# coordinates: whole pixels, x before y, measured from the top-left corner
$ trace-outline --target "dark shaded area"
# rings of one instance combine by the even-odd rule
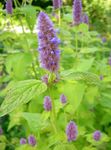
[[[33,0],[32,5],[39,6],[42,8],[46,8],[46,7],[51,5],[52,7],[52,0]]]
[[[51,6],[52,6],[52,0],[33,0],[32,5],[37,6],[38,6],[45,9],[46,7]],[[5,9],[5,3],[7,3],[3,0],[0,0],[0,1],[4,6]],[[22,0],[18,0],[20,4],[22,4]]]

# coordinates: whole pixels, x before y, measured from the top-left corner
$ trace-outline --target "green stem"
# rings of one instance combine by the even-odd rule
[[[16,30],[14,25],[13,24],[12,18],[10,16],[10,19],[11,25],[17,37],[17,35]]]
[[[83,43],[83,33],[82,36],[81,48],[83,48],[84,44]]]
[[[53,97],[52,99],[52,109],[51,120],[53,128],[55,133],[57,133],[56,124],[56,118],[55,105]]]
[[[49,90],[49,94],[51,98],[52,102],[52,106],[51,117],[51,121],[54,132],[57,133],[56,122],[56,117],[55,104],[53,96],[53,87],[51,86]],[[51,76],[52,78],[52,73]]]
[[[29,49],[29,46],[28,41],[26,37],[27,37],[23,24],[21,18],[19,18],[20,23],[22,28],[22,32],[24,33],[26,39],[27,49]]]
[[[35,77],[35,79],[38,79],[37,72],[36,74],[36,69],[34,63],[32,63],[32,67]]]
[[[75,42],[76,48],[76,57],[78,57],[78,32],[76,32],[75,34],[75,38],[76,44]]]
[[[64,109],[63,107],[63,111],[65,119],[65,125],[67,123],[67,119],[66,114],[64,110]]]
[[[14,0],[15,7],[17,8],[17,4],[16,0]]]
[[[59,17],[58,23],[60,27],[61,21],[61,12],[59,8],[58,13],[58,19]]]
[[[78,109],[76,113],[77,119],[77,123],[79,126],[79,111]]]

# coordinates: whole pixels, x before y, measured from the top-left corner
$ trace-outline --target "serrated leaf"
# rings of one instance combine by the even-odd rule
[[[28,102],[37,94],[38,95],[44,92],[47,88],[46,84],[45,84],[42,82],[38,80],[32,79],[31,80],[27,80],[21,81],[15,83],[11,86],[10,86],[8,91],[7,94],[7,95],[1,106],[0,111],[0,116],[3,116],[9,113],[19,106]]]
[[[68,80],[71,79],[69,80],[83,81],[88,84],[93,85],[98,85],[99,86],[100,85],[100,81],[99,76],[96,75],[96,74],[89,72],[75,72],[68,74],[64,76],[64,79]]]

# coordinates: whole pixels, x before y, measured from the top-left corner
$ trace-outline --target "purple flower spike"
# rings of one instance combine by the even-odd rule
[[[28,138],[28,143],[33,146],[35,146],[37,143],[35,137],[32,135],[31,134]]]
[[[39,56],[41,67],[45,68],[45,69],[55,73],[57,72],[59,68],[60,51],[58,48],[59,44],[60,44],[60,40],[57,38],[56,34],[56,30],[54,30],[53,25],[53,24],[49,18],[44,12],[40,12],[39,16],[38,17],[38,28],[39,32],[38,35],[39,49],[38,47],[39,51]],[[57,53],[58,51],[59,53]]]
[[[72,121],[71,120],[67,126],[66,130],[67,138],[69,142],[74,141],[77,139],[78,131],[76,124]]]
[[[98,130],[93,133],[93,138],[95,141],[99,141],[101,137],[101,132]]]
[[[74,0],[73,5],[73,17],[74,23],[75,25],[79,25],[81,23],[82,19],[82,4],[81,0]]]
[[[13,7],[12,0],[7,0],[6,3],[6,8],[7,14],[12,14],[13,10]]]
[[[61,103],[64,104],[67,102],[67,97],[63,94],[61,94],[60,99]]]
[[[88,14],[83,14],[82,18],[82,22],[86,24],[89,24],[89,19],[87,15]]]
[[[0,135],[4,134],[3,133],[3,130],[0,126]]]
[[[62,0],[53,0],[53,5],[54,9],[59,9],[62,5]]]
[[[51,98],[49,96],[45,96],[44,101],[44,109],[47,111],[51,111],[52,107],[52,105]]]
[[[20,140],[20,144],[23,145],[27,143],[27,140],[25,138],[21,138]]]

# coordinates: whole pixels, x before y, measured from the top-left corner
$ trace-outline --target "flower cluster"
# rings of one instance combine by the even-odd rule
[[[93,138],[95,141],[99,141],[101,137],[101,132],[98,130],[96,130],[93,134]]]
[[[67,102],[67,97],[63,94],[61,94],[60,99],[61,103],[64,104]]]
[[[6,3],[6,8],[7,14],[12,14],[13,10],[12,4],[13,6],[12,1],[13,0],[7,0]]]
[[[74,23],[75,25],[79,25],[82,21],[82,4],[81,0],[74,0],[73,5],[73,17]]]
[[[49,96],[45,96],[44,101],[44,108],[46,111],[50,111],[52,108],[52,102],[50,97]]]
[[[25,138],[21,138],[20,140],[20,144],[23,145],[27,143],[27,140]]]
[[[59,8],[62,6],[62,0],[53,0],[53,5],[54,9],[58,9]]]
[[[35,146],[37,143],[35,137],[32,135],[31,134],[28,138],[28,142],[31,146]]]
[[[59,43],[60,45],[60,40],[57,38],[56,33],[56,32],[53,27],[53,24],[49,18],[44,12],[40,12],[39,16],[38,17],[38,31],[39,29],[38,35],[39,49],[38,47],[39,52],[39,56],[41,67],[46,68],[44,69],[51,71],[49,72],[54,72],[54,73],[58,71],[59,67],[60,51],[58,48]]]
[[[37,143],[36,138],[32,135],[31,134],[28,138],[28,144],[32,146],[35,146]],[[27,139],[25,138],[21,138],[20,141],[21,146],[22,145],[27,144]]]
[[[67,138],[69,142],[74,141],[77,139],[78,131],[76,124],[72,121],[70,121],[66,128],[66,130]]]
[[[87,14],[85,12],[82,17],[82,23],[89,24],[89,19]]]

